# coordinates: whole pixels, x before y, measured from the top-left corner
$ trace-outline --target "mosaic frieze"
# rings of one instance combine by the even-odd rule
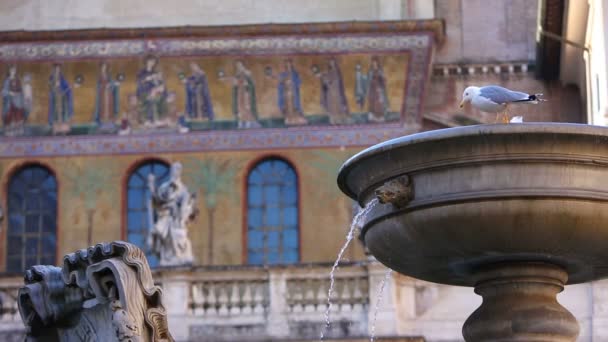
[[[436,30],[408,28],[408,32],[362,32],[327,34],[232,35],[225,37],[163,37],[156,39],[123,39],[47,41],[16,41],[0,44],[0,69],[5,73],[2,82],[2,133],[6,136],[93,135],[132,135],[156,133],[190,133],[198,131],[272,129],[307,126],[316,128],[337,127],[348,129],[376,126],[381,127],[420,122],[421,99],[428,75]]]

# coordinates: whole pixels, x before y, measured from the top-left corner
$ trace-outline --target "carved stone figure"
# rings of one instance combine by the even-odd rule
[[[148,248],[159,257],[161,266],[189,265],[193,262],[191,243],[188,237],[187,228],[188,222],[194,219],[197,213],[195,209],[195,194],[188,191],[181,179],[182,164],[177,162],[171,165],[170,179],[155,189],[155,178],[153,174],[149,174],[148,183],[150,197],[148,208],[151,225],[147,241]]]
[[[154,285],[149,267],[143,251],[131,244],[121,241],[95,245],[64,256],[63,267],[37,265],[27,270],[25,276],[25,286],[19,290],[18,301],[19,311],[26,328],[26,342],[89,341],[173,342],[174,340],[168,330],[166,311],[163,305],[161,288]]]
[[[119,341],[137,342],[141,342],[141,334],[137,325],[133,318],[123,309],[121,304],[119,300],[115,300],[110,304],[113,312],[112,319],[112,323],[117,337]]]
[[[412,183],[410,177],[405,175],[386,182],[386,183],[376,189],[375,192],[379,202],[382,204],[390,203],[399,208],[406,206],[413,197]]]

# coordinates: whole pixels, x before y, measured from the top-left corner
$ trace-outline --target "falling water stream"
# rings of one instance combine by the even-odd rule
[[[339,252],[336,260],[334,263],[330,272],[330,285],[328,290],[327,303],[327,307],[325,313],[325,324],[321,330],[320,339],[322,341],[328,328],[330,327],[330,313],[332,306],[331,298],[335,281],[334,274],[338,267],[344,253],[354,237],[356,228],[361,229],[362,224],[365,217],[373,207],[377,204],[378,200],[374,198],[361,210],[357,213],[353,219],[344,244]]]
[[[373,317],[372,322],[370,337],[370,342],[373,342],[375,339],[375,328],[378,311],[379,311],[379,307],[382,301],[384,289],[389,278],[391,277],[392,271],[391,269],[388,269],[385,274],[385,276],[382,281],[379,287],[377,295],[377,300],[375,305]]]

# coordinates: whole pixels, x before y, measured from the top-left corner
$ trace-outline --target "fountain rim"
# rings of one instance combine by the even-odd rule
[[[486,124],[455,127],[421,132],[392,139],[382,142],[367,148],[359,152],[343,163],[338,172],[337,183],[340,190],[352,199],[359,201],[358,194],[351,190],[347,184],[347,180],[351,169],[359,165],[366,160],[388,151],[412,145],[461,138],[469,136],[490,135],[547,134],[554,134],[576,136],[585,136],[608,137],[608,127],[577,123],[536,122],[532,123],[500,124]]]

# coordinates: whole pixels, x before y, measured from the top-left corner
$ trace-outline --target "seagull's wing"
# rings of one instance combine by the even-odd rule
[[[501,104],[529,100],[530,95],[526,93],[516,91],[512,91],[508,89],[498,86],[493,85],[489,86],[485,86],[480,88],[480,95],[491,100],[496,103]]]

